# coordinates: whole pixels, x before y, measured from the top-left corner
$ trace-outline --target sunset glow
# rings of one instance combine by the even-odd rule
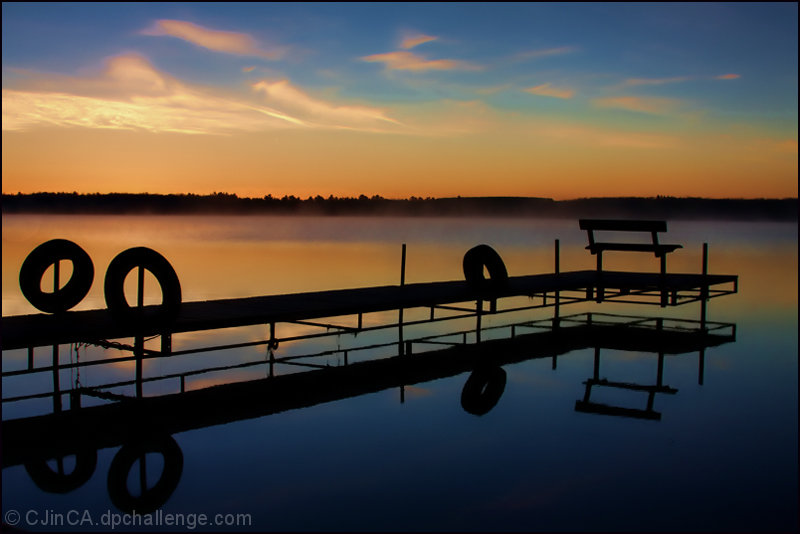
[[[439,4],[421,5],[235,4],[3,4],[3,193],[48,191],[180,193],[224,191],[247,196],[281,195],[486,196],[545,196],[559,199],[593,196],[797,197],[797,4],[608,4]]]

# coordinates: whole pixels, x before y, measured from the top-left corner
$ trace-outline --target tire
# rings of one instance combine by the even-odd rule
[[[147,322],[152,322],[160,325],[172,322],[177,316],[180,310],[181,300],[181,289],[178,277],[168,260],[154,250],[144,247],[135,247],[124,251],[116,256],[110,263],[105,276],[104,289],[107,308],[115,320],[122,323],[133,323],[141,325],[145,324],[145,317],[137,307],[131,307],[128,303],[124,293],[124,282],[126,277],[134,268],[139,267],[149,270],[156,278],[162,290],[163,300],[156,314],[147,316]]]
[[[133,512],[144,515],[154,512],[165,504],[176,488],[181,478],[183,466],[183,455],[180,448],[171,435],[153,437],[139,440],[123,445],[113,459],[109,470],[107,483],[109,496],[113,504],[120,510],[129,514]],[[163,455],[163,469],[161,475],[155,485],[142,491],[141,495],[133,496],[129,490],[127,482],[129,473],[134,463],[147,453],[157,453]]]
[[[463,260],[463,268],[465,279],[472,289],[482,292],[492,292],[500,290],[508,286],[508,274],[506,268],[502,259],[496,251],[488,245],[483,244],[472,248],[465,253]],[[486,279],[484,275],[484,267],[489,271],[489,279]]]
[[[505,371],[500,367],[487,367],[474,370],[467,380],[462,391],[461,402],[462,408],[467,412],[474,415],[481,416],[491,411],[498,402],[504,392],[507,376]]]
[[[92,476],[95,470],[97,461],[97,450],[84,450],[77,453],[75,469],[70,474],[61,474],[53,471],[45,460],[38,460],[26,463],[25,468],[28,474],[37,487],[47,492],[63,494],[71,492],[86,483]]]
[[[32,251],[25,259],[20,269],[19,282],[22,293],[32,305],[41,311],[48,313],[60,313],[68,310],[78,304],[88,293],[94,279],[94,268],[91,258],[81,247],[71,241],[60,239],[54,239],[41,244]],[[42,277],[49,266],[60,260],[70,260],[73,265],[72,275],[65,286],[51,293],[46,293],[41,290]]]

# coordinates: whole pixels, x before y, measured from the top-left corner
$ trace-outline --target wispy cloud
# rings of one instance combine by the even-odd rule
[[[372,62],[383,63],[388,70],[403,70],[420,72],[424,71],[439,70],[481,70],[480,66],[465,61],[449,59],[437,59],[429,60],[422,56],[406,51],[396,51],[388,53],[376,54],[362,57],[361,60],[368,62]]]
[[[512,60],[521,61],[537,59],[546,57],[562,55],[568,54],[576,52],[579,48],[572,46],[564,46],[560,47],[556,47],[532,50],[521,52],[513,56]]]
[[[710,79],[719,80],[730,80],[740,78],[740,75],[736,74],[725,74],[711,77],[705,76],[679,76],[659,78],[630,78],[625,80],[621,85],[622,87],[639,86],[655,86],[668,84],[681,83],[696,80],[706,80]]]
[[[422,44],[429,42],[434,41],[438,39],[437,37],[420,34],[415,34],[413,35],[408,35],[403,38],[401,42],[400,47],[404,49],[410,49]]]
[[[535,95],[551,97],[562,99],[571,99],[575,94],[575,90],[568,88],[561,88],[552,86],[550,83],[546,83],[524,89],[522,90]]]
[[[2,130],[21,130],[44,125],[112,129],[138,129],[153,132],[175,132],[191,134],[225,134],[237,131],[259,131],[291,127],[320,128],[348,128],[366,131],[382,131],[378,125],[393,125],[393,120],[382,109],[366,106],[339,105],[312,98],[286,81],[270,84],[262,81],[255,85],[269,96],[266,103],[253,101],[253,95],[222,94],[200,87],[188,85],[157,70],[142,56],[130,54],[111,58],[100,75],[92,78],[78,78],[62,77],[52,80],[44,76],[34,77],[26,86],[2,89]]]
[[[396,120],[390,118],[385,110],[375,107],[347,105],[337,105],[311,96],[293,85],[287,79],[274,82],[261,81],[253,85],[253,89],[265,94],[269,105],[292,112],[294,116],[302,118],[305,124],[334,127],[351,128],[359,126],[366,127],[377,122],[399,124]]]
[[[161,19],[154,22],[152,26],[142,31],[143,35],[160,36],[172,36],[211,50],[230,54],[260,57],[271,60],[279,59],[285,55],[286,47],[272,47],[268,48],[261,46],[250,34],[210,29],[187,21]]]
[[[649,97],[622,96],[618,97],[601,98],[593,100],[593,104],[598,107],[605,108],[612,108],[644,113],[661,115],[673,112],[681,106],[682,102],[678,99]]]
[[[686,82],[692,78],[685,76],[676,76],[678,77],[656,78],[631,78],[626,80],[623,84],[625,86],[658,85]]]

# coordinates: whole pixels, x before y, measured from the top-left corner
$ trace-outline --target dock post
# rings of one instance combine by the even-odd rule
[[[403,308],[400,306],[398,314],[398,356],[404,356],[403,328]],[[406,252],[406,244],[402,243],[401,262],[400,285],[401,291],[404,287],[405,283]]]
[[[60,388],[60,378],[59,355],[59,345],[56,344],[52,346],[53,352],[53,365],[52,363],[53,371],[53,412],[61,412],[62,408],[62,402]]]
[[[32,347],[28,347],[27,351],[28,357],[28,370],[32,370],[34,367],[34,348]]]
[[[701,290],[700,301],[701,307],[700,314],[701,331],[706,332],[706,310],[708,295],[707,275],[708,273],[708,244],[703,242],[702,263],[702,273]]]
[[[143,366],[144,344],[144,337],[140,335],[136,335],[134,343],[135,369],[135,379],[136,397],[141,398],[143,394]]]
[[[553,323],[553,328],[558,328],[560,321],[560,292],[557,285],[555,292],[555,299]],[[557,278],[560,273],[560,240],[556,238],[554,246],[554,262],[555,274]]]
[[[476,303],[476,343],[481,343],[481,320],[482,316],[483,300],[478,300]]]
[[[704,380],[704,371],[705,353],[705,349],[701,348],[699,352],[698,373],[698,384],[703,386]]]

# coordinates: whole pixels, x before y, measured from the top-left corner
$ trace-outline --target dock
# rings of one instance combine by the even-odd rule
[[[151,327],[144,329],[116,322],[106,309],[67,312],[52,315],[38,314],[3,317],[0,326],[2,350],[9,350],[140,336],[148,336],[262,324],[271,324],[412,308],[443,306],[474,301],[495,301],[507,297],[551,295],[561,304],[594,300],[627,301],[635,297],[655,299],[655,303],[672,306],[704,301],[714,297],[738,292],[738,279],[736,275],[657,273],[583,270],[509,277],[507,286],[489,295],[475,291],[466,281],[445,281],[240,298],[185,302],[181,304],[179,315],[167,328]],[[144,306],[144,316],[155,312],[157,306]],[[598,297],[597,288],[602,288],[602,297]]]

